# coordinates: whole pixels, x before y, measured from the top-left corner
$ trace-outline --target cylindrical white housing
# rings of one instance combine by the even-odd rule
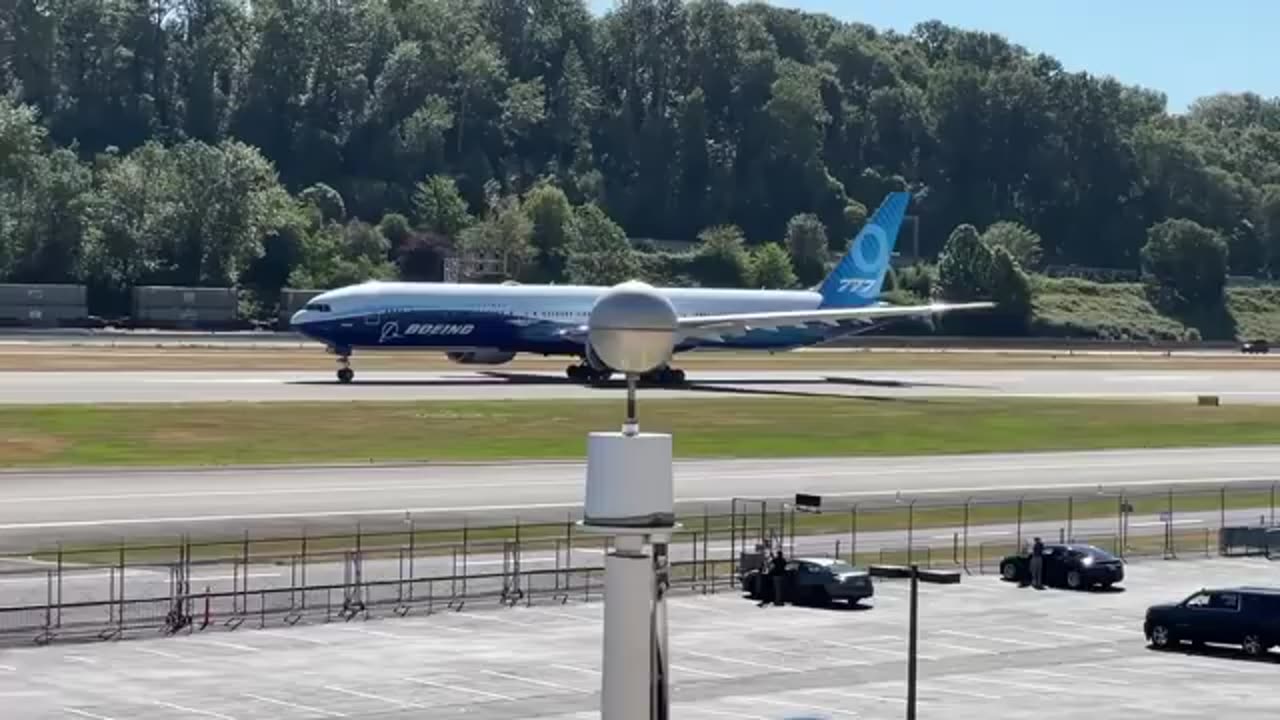
[[[668,434],[642,433],[631,435],[613,432],[594,432],[588,436],[587,478],[584,507],[584,524],[628,528],[665,528],[674,525],[674,495],[672,461],[672,437]]]
[[[606,565],[601,714],[602,720],[649,720],[651,705],[651,612],[654,590],[654,576],[651,557],[643,552],[629,551],[620,549],[606,557]]]

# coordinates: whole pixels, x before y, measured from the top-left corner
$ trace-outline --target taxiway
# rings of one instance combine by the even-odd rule
[[[21,550],[53,540],[71,543],[106,539],[170,537],[177,532],[234,538],[249,529],[257,536],[329,529],[351,530],[358,521],[368,530],[401,528],[410,516],[421,526],[506,523],[517,517],[526,522],[559,522],[580,509],[585,478],[585,464],[569,462],[305,466],[200,469],[129,469],[66,471],[12,471],[0,473],[0,550]],[[1256,447],[869,458],[808,458],[777,460],[680,460],[675,463],[675,491],[679,509],[726,510],[732,498],[792,499],[797,491],[842,500],[910,498],[963,501],[968,496],[1059,495],[1100,490],[1138,492],[1169,488],[1214,488],[1231,483],[1260,483],[1280,478],[1280,446]]]
[[[0,404],[99,404],[201,402],[276,402],[555,399],[622,398],[625,390],[621,379],[601,388],[572,384],[560,374],[545,372],[466,371],[435,373],[358,371],[355,383],[341,386],[329,372],[156,372],[111,371],[59,372],[0,372]],[[898,370],[887,367],[882,370],[733,371],[729,370],[689,371],[687,388],[643,388],[643,397],[691,398],[708,396],[799,395],[866,397],[1016,397],[1195,401],[1197,395],[1218,395],[1224,403],[1280,403],[1280,373],[1264,370],[1209,371],[1077,370],[968,370],[942,371]]]

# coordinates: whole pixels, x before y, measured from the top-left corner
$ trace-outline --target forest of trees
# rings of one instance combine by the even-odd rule
[[[982,251],[991,292],[1019,295],[998,281],[1051,263],[1148,271],[1182,284],[1175,292],[1189,303],[1222,290],[1201,261],[1238,275],[1280,274],[1280,102],[1246,94],[1203,97],[1184,115],[1169,115],[1163,94],[1080,72],[993,35],[926,22],[904,35],[758,3],[732,4],[723,0],[630,0],[595,18],[581,0],[171,0],[17,0],[0,7],[0,279],[23,282],[87,282],[102,305],[137,283],[239,285],[269,306],[282,286],[320,287],[372,277],[440,278],[442,256],[462,250],[502,258],[505,275],[523,280],[606,282],[635,274],[658,282],[781,287],[814,282],[887,190],[911,189],[922,254],[935,258],[950,237],[959,249],[936,267],[935,287],[965,293],[955,257]],[[696,253],[630,251],[627,237],[702,241]]]

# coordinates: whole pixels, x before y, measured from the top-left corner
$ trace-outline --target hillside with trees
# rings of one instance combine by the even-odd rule
[[[269,314],[282,287],[327,287],[368,278],[441,279],[448,257],[489,258],[482,280],[607,283],[633,276],[668,284],[792,287],[816,282],[888,190],[910,189],[915,197],[897,249],[921,254],[917,265],[898,268],[890,284],[894,297],[997,297],[1002,309],[968,331],[1182,338],[1190,331],[1225,336],[1264,330],[1276,310],[1274,290],[1226,287],[1225,276],[1280,276],[1280,100],[1228,94],[1202,98],[1184,115],[1169,115],[1162,93],[1079,72],[1002,37],[925,22],[902,34],[763,4],[702,0],[631,0],[599,18],[580,0],[261,0],[162,0],[17,0],[0,8],[0,280],[87,283],[97,313],[119,312],[132,284],[236,285],[253,313]],[[1130,278],[1128,285],[1041,276],[1061,265]],[[691,250],[660,250],[658,241],[689,241]],[[1129,306],[1137,315],[1101,317]]]

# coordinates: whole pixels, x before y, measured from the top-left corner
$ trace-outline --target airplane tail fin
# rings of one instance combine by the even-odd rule
[[[822,297],[821,308],[843,308],[870,305],[877,301],[888,269],[899,230],[911,197],[910,192],[893,192],[888,194],[852,242],[847,254],[825,279],[818,290]]]

